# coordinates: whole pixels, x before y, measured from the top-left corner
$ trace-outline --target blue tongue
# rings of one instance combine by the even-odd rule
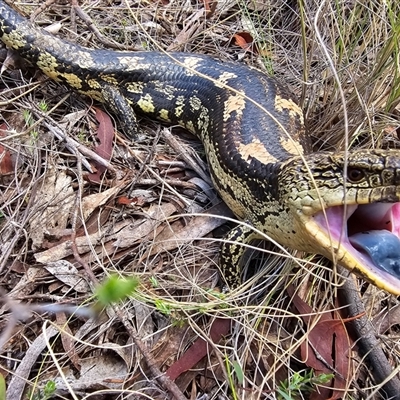
[[[386,230],[372,230],[354,234],[349,237],[350,243],[359,251],[369,256],[377,267],[396,277],[400,277],[400,240],[397,236]]]

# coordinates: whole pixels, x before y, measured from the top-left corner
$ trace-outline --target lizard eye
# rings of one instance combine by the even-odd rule
[[[363,170],[361,169],[349,167],[347,171],[347,178],[350,182],[355,183],[359,182],[363,179],[365,175]]]

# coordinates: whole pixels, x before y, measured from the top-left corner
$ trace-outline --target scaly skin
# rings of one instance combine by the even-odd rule
[[[66,84],[84,94],[104,103],[120,117],[123,130],[127,135],[135,136],[135,112],[183,126],[200,137],[204,144],[214,184],[223,199],[236,215],[251,224],[256,230],[237,226],[227,237],[238,244],[224,244],[221,249],[221,267],[228,285],[237,285],[240,281],[240,262],[244,248],[240,244],[259,237],[268,237],[291,248],[321,254],[362,276],[377,286],[395,294],[400,294],[400,270],[387,271],[379,268],[371,258],[351,245],[348,235],[365,230],[374,231],[385,229],[398,237],[400,233],[400,152],[396,150],[358,150],[347,153],[311,152],[309,138],[304,128],[302,112],[291,95],[280,84],[256,70],[240,64],[223,62],[207,56],[182,53],[165,54],[156,52],[121,52],[88,49],[59,39],[33,25],[0,0],[0,38],[9,47],[34,64],[52,79]]]

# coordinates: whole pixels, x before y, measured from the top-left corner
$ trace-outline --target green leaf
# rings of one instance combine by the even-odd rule
[[[44,394],[45,398],[49,398],[50,399],[54,394],[56,390],[56,383],[53,381],[51,380],[46,383],[46,384],[43,391],[44,391]]]
[[[119,276],[115,275],[111,275],[98,287],[95,293],[99,304],[104,307],[114,303],[117,303],[124,300],[129,296],[134,293],[139,284],[139,279],[135,277],[123,278]]]
[[[279,389],[277,389],[277,393],[279,394],[280,398],[284,399],[285,400],[293,400],[293,398],[289,395],[287,394],[283,391]]]
[[[234,361],[232,364],[238,381],[240,385],[242,385],[244,381],[244,376],[243,371],[240,365],[237,361]]]

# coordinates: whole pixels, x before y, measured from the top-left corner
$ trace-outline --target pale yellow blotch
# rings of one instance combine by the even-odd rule
[[[93,90],[87,90],[89,91],[85,91],[84,94],[95,100],[99,101],[100,102],[104,102],[104,99],[102,95],[99,91]]]
[[[113,76],[109,75],[101,75],[101,79],[105,81],[114,85],[118,85],[119,83],[117,79]]]
[[[159,112],[159,118],[163,120],[168,122],[170,121],[169,117],[169,113],[168,110],[164,109],[161,109]]]
[[[210,120],[209,115],[209,111],[205,106],[201,105],[200,112],[198,116],[197,124],[199,131],[199,132],[204,138],[204,134],[208,131]]]
[[[143,90],[145,86],[144,83],[140,82],[131,82],[126,85],[126,88],[129,92],[139,94],[143,93]]]
[[[97,80],[93,79],[89,79],[87,82],[88,85],[93,89],[99,89],[101,88],[100,84]]]
[[[18,49],[24,47],[26,43],[26,42],[22,33],[18,31],[14,30],[8,34],[3,34],[2,39],[7,45],[9,47],[14,49]]]
[[[82,88],[82,81],[77,75],[68,73],[63,73],[59,75],[62,76],[66,81],[69,85],[79,90],[80,89]]]
[[[304,154],[304,149],[302,145],[289,138],[280,137],[280,143],[285,150],[291,154],[295,155],[295,156]]]
[[[87,69],[93,67],[94,62],[92,57],[90,51],[78,51],[74,56],[76,60],[80,60],[78,62],[79,67],[83,69]]]
[[[138,56],[119,56],[117,58],[120,64],[124,67],[126,71],[132,71],[140,69],[146,69],[150,66],[149,65],[148,63],[140,63],[145,58]]]
[[[195,128],[192,121],[188,121],[178,120],[178,124],[183,127],[184,127],[189,131],[195,134],[196,132]]]
[[[155,111],[155,107],[151,96],[150,94],[146,94],[146,95],[141,97],[138,101],[137,104],[141,109],[144,113],[152,113]]]
[[[169,100],[171,100],[175,99],[176,93],[177,92],[175,87],[174,86],[165,84],[165,82],[159,81],[155,81],[154,83],[154,87],[155,91],[158,91],[162,96],[163,97]]]
[[[186,121],[186,129],[190,131],[191,132],[195,132],[196,130],[194,128],[193,123],[192,121],[188,121],[187,123]]]
[[[181,95],[177,97],[176,101],[175,112],[175,116],[178,118],[180,118],[183,113],[184,109],[185,101],[185,97]]]
[[[190,96],[189,100],[189,104],[192,109],[192,111],[199,111],[202,106],[201,100],[196,96],[192,95],[194,96]]]
[[[241,143],[238,148],[238,150],[244,160],[249,163],[251,162],[251,158],[254,158],[261,162],[265,164],[270,163],[274,163],[278,161],[275,157],[270,154],[266,148],[263,143],[261,143],[259,139],[255,139],[250,143],[245,145]]]
[[[215,82],[215,85],[218,87],[223,87],[227,85],[229,79],[237,78],[237,75],[231,72],[223,72],[218,78]]]
[[[56,70],[57,66],[58,68],[58,63],[56,58],[50,54],[46,52],[44,52],[39,55],[37,63],[38,68],[39,68],[48,76],[52,79],[58,81],[60,80],[60,75]]]
[[[276,94],[275,101],[275,109],[281,112],[285,110],[287,110],[288,111],[290,116],[294,118],[299,118],[302,124],[303,124],[303,113],[301,109],[292,99],[282,98],[281,96],[277,95]]]
[[[225,122],[229,119],[232,112],[236,112],[239,117],[243,114],[243,111],[245,107],[245,100],[243,96],[239,94],[233,94],[235,95],[230,95],[224,104],[224,108],[223,119]]]
[[[185,57],[182,63],[184,67],[194,70],[195,70],[197,66],[201,63],[202,60],[196,57],[190,56],[186,57]],[[192,73],[189,69],[187,72],[188,74],[192,74],[193,72]]]

